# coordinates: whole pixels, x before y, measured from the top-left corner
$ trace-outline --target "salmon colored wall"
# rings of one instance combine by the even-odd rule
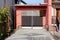
[[[46,24],[46,17],[43,17],[43,26],[47,25]]]
[[[16,12],[16,27],[17,29],[20,28],[21,24],[22,24],[21,21],[21,16],[22,18],[21,13],[21,9],[20,11],[17,7]]]
[[[47,14],[48,21],[48,25],[51,25],[52,21],[52,13],[51,15],[52,11],[52,0],[48,0],[48,5],[47,10],[48,16]]]
[[[51,25],[52,23],[52,0],[44,0],[44,2],[48,4],[47,9],[46,19],[44,20],[46,20],[46,24],[44,25]]]
[[[22,16],[21,13],[22,15],[21,10],[23,10],[46,10],[47,6],[44,8],[44,7],[41,9],[41,7],[33,7],[33,9],[32,9],[32,5],[29,9],[29,7],[24,8],[26,7],[16,7],[16,18],[15,16],[16,20],[16,27],[17,29],[21,27],[22,23]],[[43,17],[43,25],[47,24],[46,23],[45,21],[47,20],[45,18],[47,17]],[[26,8],[27,8],[28,9],[26,9]],[[36,8],[37,9],[35,9],[35,8]]]

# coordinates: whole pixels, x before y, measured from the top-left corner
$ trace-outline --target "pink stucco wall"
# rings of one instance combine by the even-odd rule
[[[46,17],[43,17],[43,26],[45,26],[46,22]]]
[[[21,14],[21,10],[17,9],[16,10],[16,27],[17,29],[20,28],[21,24],[22,24],[21,21],[21,16],[22,18]]]
[[[47,7],[47,12],[45,20],[46,20],[44,24],[47,25],[51,25],[52,23],[52,0],[44,0],[44,2],[48,4]]]
[[[39,6],[41,5],[36,6],[38,5],[33,6],[35,5],[31,6],[26,5],[28,6],[23,6],[19,5],[21,6],[16,6],[16,17],[15,15],[16,20],[16,24],[14,25],[16,25],[16,29],[20,28],[22,24],[22,17],[21,13],[22,15],[21,10],[45,10],[46,10],[47,6],[47,5],[44,4],[44,5]],[[43,25],[47,24],[46,23],[46,17],[47,16],[43,17]],[[33,8],[34,9],[32,9],[32,8]],[[47,12],[46,11],[46,13],[47,13]]]
[[[48,21],[48,25],[51,25],[52,21],[52,0],[48,0],[48,5],[47,10],[48,16],[47,14]]]
[[[48,0],[47,3],[48,5],[47,6],[46,17],[43,17],[43,25],[47,25],[45,24],[51,25],[52,21],[52,0]],[[18,29],[20,25],[21,27],[22,23],[22,19],[21,16],[22,18],[21,14],[21,10],[18,8],[16,8],[16,26]],[[33,6],[29,7],[27,8],[28,7],[23,7],[28,9],[34,10],[30,8]],[[40,6],[39,9],[41,9]],[[23,9],[22,6],[21,8]],[[36,8],[38,8],[37,6]],[[44,10],[44,7],[43,8]],[[35,9],[35,8],[34,7],[34,9]]]

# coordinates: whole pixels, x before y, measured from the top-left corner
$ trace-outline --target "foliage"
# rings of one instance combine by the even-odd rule
[[[7,29],[8,29],[7,25],[8,21],[8,17],[10,13],[9,12],[9,8],[8,7],[4,7],[0,9],[0,40],[1,40],[3,37],[4,39],[7,34]]]
[[[3,23],[8,22],[9,10],[7,7],[3,7],[0,11],[0,23]]]

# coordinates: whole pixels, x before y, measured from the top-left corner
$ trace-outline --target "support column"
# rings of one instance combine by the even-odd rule
[[[48,17],[47,15],[48,19],[47,17],[48,21],[48,25],[51,25],[52,21],[52,0],[48,0],[48,5],[47,9]]]
[[[21,22],[21,16],[22,18],[21,14],[21,10],[18,8],[16,8],[16,29],[19,29],[20,28],[22,23]]]

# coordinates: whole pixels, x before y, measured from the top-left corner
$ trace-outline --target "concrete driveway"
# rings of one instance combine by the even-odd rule
[[[53,40],[53,37],[50,35],[50,33],[44,29],[27,29],[25,28],[25,29],[20,29],[16,31],[15,33],[11,35],[12,35],[4,40],[49,40],[51,38],[51,40]],[[49,39],[48,39],[49,38]]]

